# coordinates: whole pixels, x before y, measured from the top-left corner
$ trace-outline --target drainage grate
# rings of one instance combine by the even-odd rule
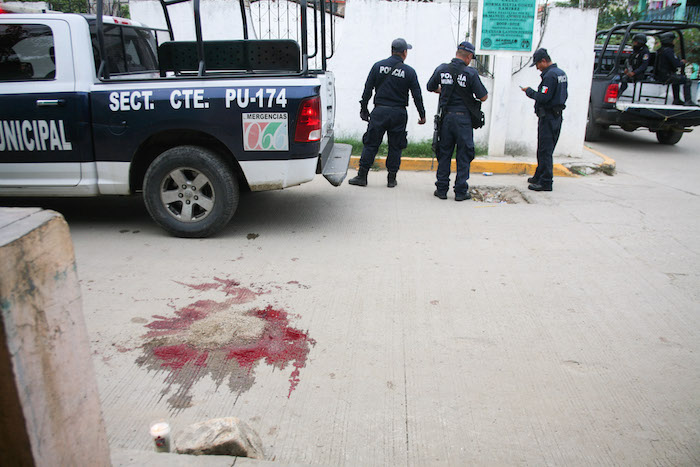
[[[529,204],[533,201],[517,189],[511,186],[474,186],[469,189],[473,201],[495,204],[513,204],[524,203]]]

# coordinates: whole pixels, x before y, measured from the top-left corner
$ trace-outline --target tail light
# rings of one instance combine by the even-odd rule
[[[605,93],[604,102],[609,103],[616,103],[617,99],[618,99],[619,85],[618,83],[614,83],[609,85],[608,86]]]
[[[315,97],[302,100],[300,107],[295,132],[295,142],[309,142],[320,141],[321,137],[321,118],[320,97]]]

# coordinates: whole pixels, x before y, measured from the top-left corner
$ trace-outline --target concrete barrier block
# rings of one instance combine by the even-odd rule
[[[97,466],[110,464],[109,451],[88,339],[81,306],[81,298],[72,243],[68,227],[62,216],[55,212],[31,208],[0,208],[0,353],[0,465],[86,465]]]

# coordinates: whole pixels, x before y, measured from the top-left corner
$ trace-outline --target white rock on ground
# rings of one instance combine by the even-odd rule
[[[246,422],[234,417],[229,417],[210,420],[193,424],[188,427],[177,436],[176,443],[177,454],[212,455],[227,455],[260,459],[264,459],[263,448],[261,438]]]

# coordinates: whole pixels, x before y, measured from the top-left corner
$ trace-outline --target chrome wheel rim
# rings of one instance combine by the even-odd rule
[[[165,176],[161,185],[160,198],[166,211],[173,217],[182,222],[190,223],[200,221],[207,217],[213,209],[215,200],[215,192],[212,184],[208,177],[198,170],[190,167],[181,167],[171,171]]]

